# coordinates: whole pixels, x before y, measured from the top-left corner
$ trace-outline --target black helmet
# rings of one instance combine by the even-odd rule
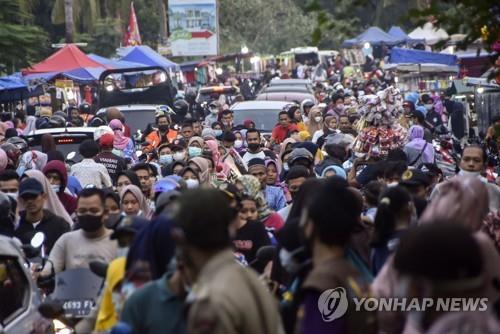
[[[48,127],[53,128],[60,128],[65,127],[66,123],[66,122],[65,118],[59,115],[55,115],[51,117],[49,121],[50,126]]]
[[[188,113],[189,109],[189,105],[188,104],[184,99],[180,99],[180,100],[175,101],[174,105],[173,105],[175,113],[178,115],[184,116]]]
[[[185,92],[185,100],[189,103],[194,103],[196,99],[197,93],[195,89],[193,88],[188,88]]]
[[[27,142],[23,139],[19,137],[15,136],[8,139],[6,142],[7,143],[15,145],[21,152],[21,153],[25,153],[27,151],[28,147],[28,146]]]
[[[91,108],[90,104],[86,103],[82,103],[82,105],[81,103],[78,109],[80,113],[92,114],[91,113]]]
[[[9,219],[12,223],[13,219],[13,200],[9,196],[4,193],[0,191],[0,221],[3,223],[9,222]]]

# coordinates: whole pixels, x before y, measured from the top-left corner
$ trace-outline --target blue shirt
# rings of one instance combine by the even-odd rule
[[[280,210],[286,206],[286,200],[284,194],[283,189],[279,187],[267,185],[264,190],[265,196],[269,207],[276,212]]]

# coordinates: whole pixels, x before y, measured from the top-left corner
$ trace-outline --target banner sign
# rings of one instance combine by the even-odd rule
[[[218,25],[217,0],[169,0],[168,14],[169,30],[170,34],[169,39],[171,50],[173,56],[205,56],[218,54]]]

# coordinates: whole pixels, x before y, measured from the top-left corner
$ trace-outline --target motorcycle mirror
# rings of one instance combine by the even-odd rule
[[[33,237],[31,240],[30,245],[34,248],[39,248],[43,243],[45,239],[45,236],[43,232],[37,232]]]
[[[49,301],[47,302],[43,302],[38,308],[39,313],[44,317],[48,319],[54,319],[59,317],[64,314],[64,310],[63,305],[59,302],[53,301]]]
[[[99,261],[92,261],[89,263],[89,267],[91,271],[95,274],[100,277],[105,278],[107,273],[108,265],[107,263]]]
[[[136,155],[138,159],[141,155],[142,157],[143,152],[141,150],[137,150],[139,151],[136,151]]]
[[[66,160],[72,160],[76,155],[77,154],[73,151],[69,153],[68,153],[66,157]]]

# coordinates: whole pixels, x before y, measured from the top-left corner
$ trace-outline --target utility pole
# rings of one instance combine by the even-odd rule
[[[160,45],[165,45],[167,40],[167,25],[166,12],[166,8],[164,0],[157,0],[157,4],[159,15],[159,25],[160,23],[159,31],[160,35],[159,42]]]
[[[65,24],[65,35],[66,43],[73,43],[74,39],[74,32],[73,11],[73,0],[64,0],[64,4]]]

